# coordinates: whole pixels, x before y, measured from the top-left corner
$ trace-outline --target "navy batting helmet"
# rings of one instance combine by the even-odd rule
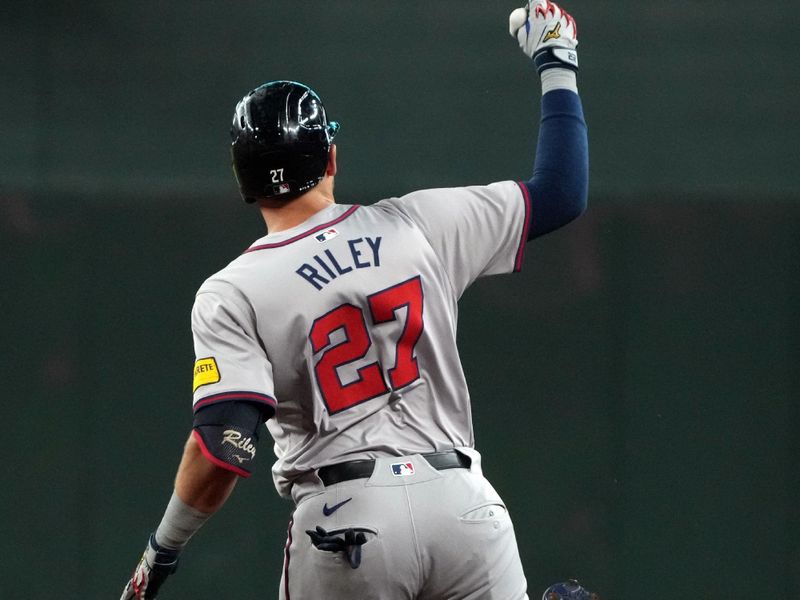
[[[231,152],[234,172],[244,201],[253,202],[259,198],[292,199],[317,185],[325,175],[331,143],[339,127],[338,122],[328,121],[321,99],[313,90],[303,84],[291,81],[274,81],[262,85],[244,96],[236,107],[231,130],[232,141]]]

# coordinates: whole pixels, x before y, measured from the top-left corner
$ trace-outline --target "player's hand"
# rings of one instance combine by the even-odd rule
[[[158,546],[155,540],[155,536],[151,535],[144,553],[131,578],[126,585],[122,593],[121,600],[154,600],[160,587],[168,576],[176,571],[178,562],[179,551]]]
[[[516,9],[509,15],[509,30],[512,37],[516,38],[522,50],[528,57],[533,58],[539,72],[552,67],[568,68],[574,70],[578,69],[577,46],[577,26],[573,18],[565,11],[549,0],[529,0],[526,7]]]

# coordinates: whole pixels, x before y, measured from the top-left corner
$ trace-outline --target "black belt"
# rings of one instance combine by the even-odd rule
[[[369,478],[373,473],[376,460],[356,460],[322,467],[318,470],[318,474],[325,486],[332,485],[344,481],[362,478]],[[455,468],[470,468],[471,460],[466,456],[455,451],[439,453],[425,454],[421,455],[434,469],[441,470]]]

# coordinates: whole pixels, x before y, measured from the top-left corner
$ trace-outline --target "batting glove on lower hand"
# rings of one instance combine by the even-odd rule
[[[177,570],[179,551],[161,547],[156,543],[155,536],[152,533],[144,553],[131,578],[123,590],[121,600],[154,600],[159,589],[169,575]]]
[[[549,0],[529,0],[526,7],[515,9],[509,17],[509,29],[511,36],[516,38],[523,52],[533,60],[539,73],[549,68],[565,68],[578,71],[578,60],[576,48],[578,44],[577,35],[577,26],[573,18],[565,11]]]

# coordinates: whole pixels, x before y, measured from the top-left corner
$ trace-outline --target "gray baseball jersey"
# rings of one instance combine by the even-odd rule
[[[470,400],[456,345],[457,301],[468,285],[480,276],[519,271],[530,218],[530,204],[525,187],[511,181],[484,186],[420,191],[367,206],[332,204],[299,226],[261,238],[225,268],[208,279],[198,291],[192,315],[195,350],[194,408],[241,397],[270,405],[277,413],[266,423],[275,443],[274,480],[280,495],[289,495],[293,479],[322,466],[350,460],[433,452],[473,446]]]

